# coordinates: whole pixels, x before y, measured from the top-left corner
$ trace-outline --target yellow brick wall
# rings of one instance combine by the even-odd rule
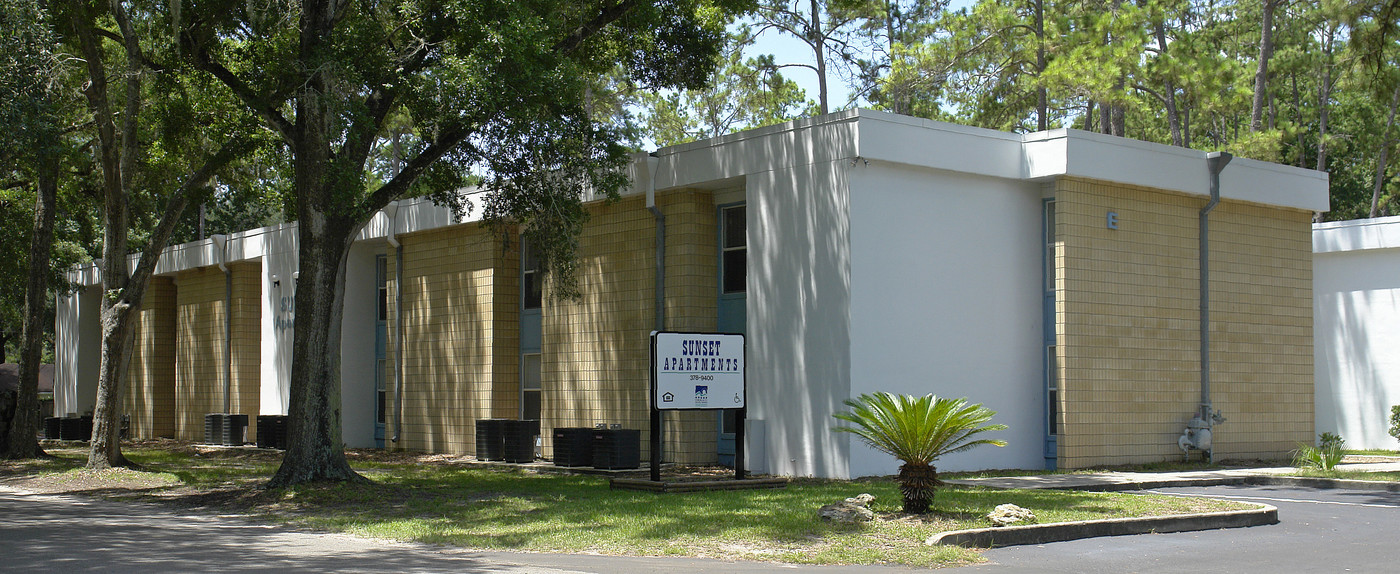
[[[542,400],[544,427],[589,427],[601,422],[641,430],[643,458],[649,457],[648,439],[650,426],[649,333],[655,326],[655,219],[645,207],[643,198],[631,198],[612,205],[595,206],[579,243],[580,300],[574,301],[546,301],[543,317]],[[715,207],[710,192],[680,191],[658,195],[657,204],[667,217],[666,305],[668,330],[714,330],[717,312]],[[671,413],[665,422],[667,449],[663,450],[666,461],[686,463],[716,462],[716,425],[714,412]]]
[[[666,329],[677,331],[713,332],[717,329],[718,259],[717,209],[709,192],[679,191],[658,196],[658,206],[667,215],[666,260]],[[679,411],[665,416],[663,427],[668,450],[664,450],[666,460],[686,464],[709,464],[717,462],[717,411]]]
[[[490,232],[476,225],[459,225],[399,237],[404,252],[403,301],[403,433],[398,444],[389,447],[434,452],[475,453],[474,423],[481,418],[515,418],[518,414],[518,250],[507,250]],[[389,365],[397,351],[392,329],[396,319],[393,301],[399,286],[394,277],[395,255],[392,249],[388,256],[390,312]],[[392,436],[397,414],[391,406],[386,431]],[[393,385],[392,373],[386,380]],[[389,401],[395,395],[391,387]]]
[[[152,277],[136,320],[135,331],[130,347],[132,355],[128,366],[126,392],[124,399],[123,412],[130,416],[130,437],[147,439],[160,437],[171,438],[175,437],[175,371],[176,291],[173,279],[166,277]]]
[[[176,334],[175,437],[184,440],[203,440],[204,414],[223,412],[224,399],[225,277],[217,267],[204,267],[179,273],[176,280]],[[249,415],[249,423],[245,439],[255,441],[255,420],[260,408],[261,268],[259,263],[235,263],[228,266],[232,276],[232,296],[230,412]]]
[[[1056,332],[1060,387],[1061,432],[1058,441],[1058,465],[1064,468],[1162,461],[1181,457],[1176,441],[1199,402],[1198,214],[1206,199],[1159,191],[1067,178],[1056,182]],[[1310,441],[1312,425],[1311,276],[1310,213],[1223,201],[1211,215],[1212,381],[1214,404],[1230,420],[1216,428],[1216,458],[1281,457],[1298,441]],[[1106,228],[1107,212],[1117,212],[1118,230]]]
[[[462,225],[400,236],[404,249],[404,361],[403,436],[392,448],[473,454],[475,450],[474,421],[484,418],[517,418],[520,406],[519,241],[505,244],[477,225]],[[608,206],[594,206],[580,242],[580,301],[554,301],[547,292],[542,315],[542,352],[541,434],[546,458],[552,456],[552,429],[559,427],[591,427],[597,423],[621,423],[627,428],[649,431],[649,334],[654,326],[655,220],[639,198]],[[717,288],[715,207],[710,193],[686,191],[659,195],[658,204],[667,215],[667,312],[669,329],[711,331],[715,328]],[[668,460],[689,463],[716,462],[716,421],[714,412],[690,412],[667,415]],[[389,253],[391,302],[398,287],[392,276],[395,254]],[[395,320],[391,307],[390,364],[396,351],[391,328]],[[391,407],[389,429],[395,424]]]
[[[1229,420],[1215,429],[1216,459],[1285,458],[1300,443],[1313,444],[1315,421],[1312,304],[1312,277],[1311,212],[1271,209],[1251,204],[1224,202],[1210,214],[1211,338],[1211,380],[1213,405]]]

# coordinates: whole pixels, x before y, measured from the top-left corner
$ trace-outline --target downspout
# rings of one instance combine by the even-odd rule
[[[386,237],[388,244],[395,248],[395,305],[394,334],[394,364],[393,368],[395,395],[395,430],[390,442],[398,443],[402,432],[403,379],[402,374],[402,363],[403,269],[403,247],[396,237],[396,217],[399,206],[397,202],[392,202],[383,209],[387,217],[389,225]]]
[[[1203,436],[1195,441],[1196,448],[1208,451],[1213,463],[1213,449],[1211,443],[1211,430],[1215,424],[1225,420],[1213,408],[1210,389],[1210,343],[1209,264],[1208,215],[1218,205],[1220,197],[1220,174],[1233,157],[1227,152],[1216,151],[1206,155],[1210,177],[1210,198],[1206,206],[1202,208],[1199,214],[1199,305],[1200,374],[1201,388],[1200,410],[1196,417],[1199,421],[1194,420],[1187,426],[1205,430],[1195,434]]]
[[[648,180],[646,190],[646,207],[654,216],[656,223],[655,254],[656,265],[655,276],[655,331],[661,331],[665,330],[665,311],[664,307],[665,287],[665,230],[666,218],[656,205],[655,197],[656,187],[656,173],[659,166],[659,159],[654,152],[646,158],[648,170]]]
[[[225,277],[224,313],[225,317],[223,387],[223,413],[228,414],[231,408],[231,378],[232,370],[231,349],[232,327],[232,312],[231,301],[232,281],[230,271],[226,265],[227,259],[227,236],[222,234],[216,234],[209,237],[219,252],[219,262],[217,266],[223,273]]]

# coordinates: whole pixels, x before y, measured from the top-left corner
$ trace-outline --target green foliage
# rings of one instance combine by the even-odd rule
[[[717,71],[709,85],[701,89],[665,92],[642,91],[639,95],[645,132],[659,146],[674,145],[782,122],[798,117],[814,114],[816,104],[808,100],[803,90],[793,81],[783,76],[771,55],[744,59],[742,49],[752,44],[753,34],[747,27],[742,27],[729,35],[725,49],[717,61]]]
[[[850,411],[835,413],[834,417],[851,425],[835,426],[834,430],[854,434],[862,439],[871,447],[891,455],[905,463],[896,479],[902,484],[906,512],[926,512],[937,485],[937,475],[932,465],[940,456],[965,451],[981,445],[1005,446],[1006,442],[999,439],[974,438],[982,433],[1007,429],[1003,424],[988,424],[995,413],[979,404],[969,405],[965,399],[942,398],[931,394],[918,397],[881,392],[843,401]]]
[[[1342,460],[1344,456],[1343,449],[1337,446],[1323,447],[1316,447],[1299,443],[1299,448],[1294,451],[1293,465],[1300,469],[1314,469],[1324,471],[1333,471]]]
[[[1388,434],[1400,441],[1400,405],[1392,405],[1391,407],[1390,424],[1388,430]]]
[[[1146,0],[1135,2],[1056,2],[1036,0],[978,0],[953,9],[939,0],[828,0],[815,3],[828,36],[840,40],[824,43],[829,80],[847,79],[855,104],[943,121],[1020,132],[1047,128],[1070,127],[1204,150],[1229,150],[1239,156],[1328,171],[1331,190],[1330,220],[1372,216],[1389,215],[1400,213],[1394,202],[1400,191],[1400,122],[1389,120],[1400,82],[1400,11],[1392,0],[1279,2],[1273,12],[1273,47],[1264,88],[1261,127],[1253,129],[1254,77],[1259,66],[1263,8],[1258,0]],[[812,28],[788,17],[778,29],[812,46],[818,42]],[[767,2],[768,10],[798,17],[810,11],[805,2]],[[800,62],[778,62],[782,65],[805,66]]]
[[[1319,434],[1317,447],[1325,449],[1334,448],[1338,450],[1346,451],[1346,444],[1345,439],[1334,433],[1328,432]]]

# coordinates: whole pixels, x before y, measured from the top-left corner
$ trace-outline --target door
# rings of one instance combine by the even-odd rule
[[[522,239],[521,268],[520,354],[521,358],[520,410],[519,417],[523,420],[539,420],[541,416],[542,375],[541,370],[543,282],[540,262],[537,252],[530,244]]]
[[[746,334],[746,297],[747,263],[746,211],[744,203],[720,206],[718,216],[719,283],[717,330],[721,333]],[[734,466],[735,437],[737,410],[726,409],[718,411],[717,429],[718,435],[717,446],[720,464]]]

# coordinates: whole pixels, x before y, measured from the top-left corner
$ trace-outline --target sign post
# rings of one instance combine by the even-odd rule
[[[744,425],[746,414],[746,352],[744,335],[733,334],[669,332],[653,332],[651,336],[651,479],[660,482],[662,430],[662,410],[712,410],[733,409],[737,411],[735,461],[736,479],[744,479]]]

